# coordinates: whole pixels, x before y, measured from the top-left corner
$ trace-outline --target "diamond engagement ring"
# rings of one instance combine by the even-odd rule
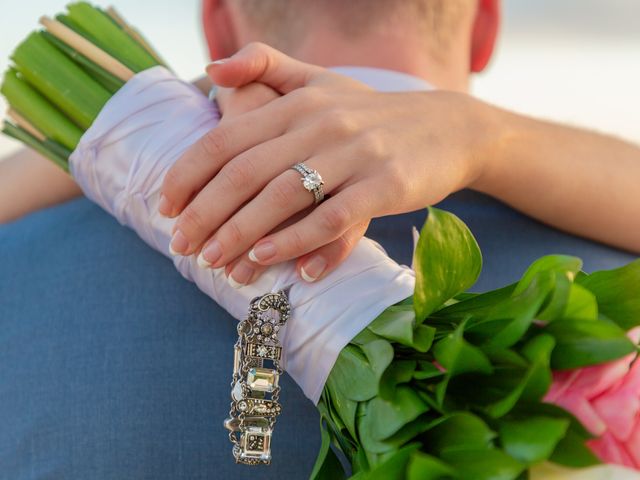
[[[296,171],[302,176],[301,180],[305,189],[314,195],[314,203],[318,204],[323,201],[324,197],[323,187],[324,183],[320,174],[315,170],[309,168],[302,163],[298,163],[289,168]]]

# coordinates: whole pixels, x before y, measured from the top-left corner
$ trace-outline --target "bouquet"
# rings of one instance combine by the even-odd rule
[[[240,320],[251,298],[266,291],[289,290],[292,318],[281,333],[286,369],[318,407],[321,418],[322,446],[311,478],[408,479],[503,479],[588,477],[585,468],[604,462],[640,469],[640,370],[636,365],[637,339],[633,330],[640,322],[640,260],[617,270],[584,274],[579,258],[549,255],[536,261],[516,284],[482,294],[466,293],[481,272],[481,253],[470,231],[456,216],[432,207],[417,243],[413,271],[395,264],[372,242],[364,238],[343,265],[316,284],[299,283],[291,263],[273,267],[254,285],[235,290],[229,287],[222,272],[199,269],[194,258],[173,257],[177,269]],[[11,107],[3,131],[38,151],[72,174],[86,194],[155,248],[167,255],[172,221],[157,215],[159,188],[164,173],[182,153],[220,119],[215,107],[196,89],[174,77],[148,43],[112,9],[104,11],[83,2],[69,5],[66,14],[40,20],[46,30],[33,33],[16,48],[1,88]],[[346,459],[351,472],[342,470]]]

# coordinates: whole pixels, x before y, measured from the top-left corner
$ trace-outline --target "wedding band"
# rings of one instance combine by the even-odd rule
[[[324,200],[325,195],[322,187],[324,182],[320,174],[315,170],[308,168],[304,163],[298,163],[289,168],[298,172],[302,177],[300,178],[305,189],[314,195],[314,203],[318,204]]]

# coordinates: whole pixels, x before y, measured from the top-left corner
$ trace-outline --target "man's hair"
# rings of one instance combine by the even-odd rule
[[[314,16],[321,10],[334,18],[336,31],[351,39],[385,27],[390,18],[400,17],[405,21],[417,21],[416,26],[422,29],[430,40],[440,48],[446,48],[461,19],[473,3],[469,0],[237,0],[248,22],[264,36],[264,40],[278,48],[287,49],[292,43],[299,42],[308,28],[308,22],[314,22]]]

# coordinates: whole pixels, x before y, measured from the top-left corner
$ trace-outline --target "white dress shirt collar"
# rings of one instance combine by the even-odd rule
[[[340,66],[329,68],[331,70],[359,81],[366,84],[377,91],[388,92],[432,90],[435,88],[424,80],[418,77],[412,75],[391,70],[370,67],[354,66]]]

